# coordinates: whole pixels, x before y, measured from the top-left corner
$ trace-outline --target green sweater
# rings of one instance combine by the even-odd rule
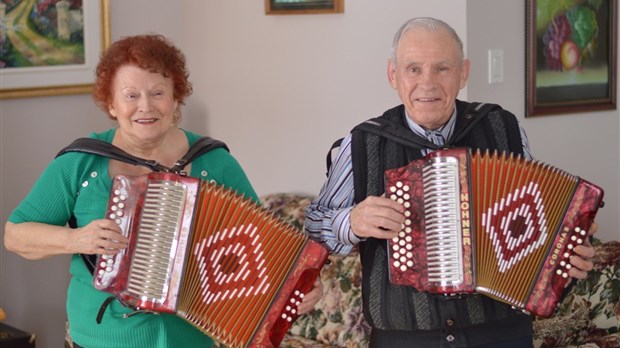
[[[107,309],[100,324],[96,324],[96,317],[101,305],[110,294],[94,289],[92,282],[92,276],[79,255],[74,253],[70,266],[71,279],[67,295],[67,311],[71,336],[76,343],[87,348],[134,347],[163,348],[170,347],[211,347],[213,343],[211,339],[179,317],[167,314],[137,314],[125,319],[122,315],[133,311],[113,301]],[[78,226],[84,226],[93,220],[104,218],[112,181],[108,173],[109,160],[104,157],[81,153],[71,152],[57,158],[49,164],[27,196],[12,213],[9,218],[11,223],[40,222],[60,226],[64,226],[73,213],[76,217]],[[257,196],[243,170],[235,158],[222,148],[218,148],[203,155],[193,161],[190,176],[206,180],[213,180],[257,200]],[[92,133],[90,137],[111,142],[114,136],[115,128],[99,134]],[[201,136],[185,131],[191,145]]]

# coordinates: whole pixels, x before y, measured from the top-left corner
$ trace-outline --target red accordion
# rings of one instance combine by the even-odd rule
[[[114,179],[106,217],[115,221],[130,240],[128,249],[116,255],[103,255],[99,257],[94,279],[94,287],[109,292],[125,303],[140,310],[176,314],[215,339],[231,347],[277,347],[297,316],[297,308],[303,297],[311,288],[327,258],[327,249],[255,203],[219,185],[172,173],[152,173],[142,176],[118,176]]]
[[[388,242],[390,279],[393,284],[412,286],[421,291],[445,294],[478,292],[542,317],[550,316],[554,311],[564,289],[570,279],[567,273],[570,266],[569,259],[574,253],[573,248],[583,242],[601,204],[603,195],[602,189],[586,181],[543,163],[505,154],[474,152],[461,148],[436,151],[403,167],[386,171],[386,195],[405,206],[406,223],[399,235]]]

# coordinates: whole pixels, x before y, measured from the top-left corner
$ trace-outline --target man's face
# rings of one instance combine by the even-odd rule
[[[457,44],[447,31],[440,29],[433,31],[418,28],[408,30],[400,40],[396,53],[396,64],[390,59],[388,63],[388,78],[391,86],[397,90],[409,116],[416,123],[427,129],[435,129],[440,127],[448,121],[455,107],[455,100],[460,90],[466,86],[469,68],[469,60],[460,61],[458,48]]]

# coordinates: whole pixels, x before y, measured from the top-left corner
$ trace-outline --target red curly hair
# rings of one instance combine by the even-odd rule
[[[113,119],[108,111],[113,99],[112,84],[119,67],[126,65],[132,65],[171,78],[173,82],[173,92],[175,100],[183,105],[185,100],[192,92],[192,84],[188,81],[189,73],[186,66],[186,56],[164,36],[156,34],[148,34],[125,37],[114,43],[102,54],[96,70],[96,79],[94,83],[93,96],[96,105],[104,111]]]

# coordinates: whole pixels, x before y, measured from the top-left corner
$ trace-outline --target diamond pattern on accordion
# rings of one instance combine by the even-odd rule
[[[499,271],[503,273],[524,259],[544,244],[548,236],[548,228],[545,216],[545,205],[537,183],[531,182],[529,184],[517,189],[493,204],[482,216],[482,225],[489,236],[494,247]],[[566,251],[561,257],[560,266],[556,272],[564,278],[568,277],[568,270],[572,267],[568,261],[570,254]],[[577,227],[570,239],[576,244],[571,243],[566,246],[571,251],[575,246],[583,243],[583,239],[587,232]],[[499,220],[494,218],[500,216]]]
[[[225,299],[255,296],[264,293],[270,287],[269,276],[266,271],[262,245],[258,240],[259,236],[256,232],[256,227],[251,225],[246,226],[234,227],[230,231],[226,230],[218,232],[195,244],[194,253],[199,267],[200,283],[203,301],[209,304]],[[248,238],[239,238],[244,236]]]
[[[399,203],[405,207],[405,222],[401,230],[396,237],[393,238],[392,250],[393,266],[405,271],[414,265],[412,252],[411,221],[411,212],[409,211],[410,205],[410,187],[399,181],[393,186],[389,187],[390,198]]]

